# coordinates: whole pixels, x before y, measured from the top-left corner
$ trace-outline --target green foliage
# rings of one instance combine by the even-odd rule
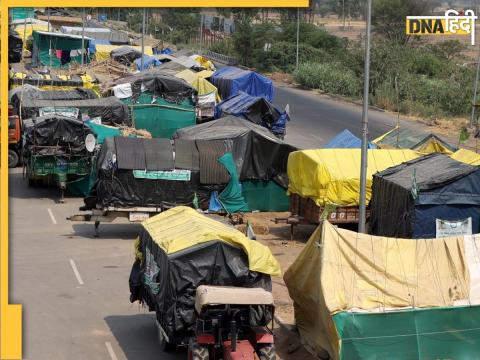
[[[319,89],[329,93],[350,96],[357,96],[361,87],[359,79],[354,72],[344,67],[342,64],[334,62],[323,63],[313,62],[308,62],[300,65],[298,71],[295,72],[295,80],[301,84],[309,87]]]

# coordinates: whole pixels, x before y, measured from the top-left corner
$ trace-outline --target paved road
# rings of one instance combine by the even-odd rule
[[[275,103],[281,110],[289,103],[292,121],[287,126],[287,132],[286,141],[302,148],[317,148],[326,143],[337,134],[345,129],[349,129],[354,134],[360,137],[362,133],[362,127],[361,123],[362,111],[361,106],[327,97],[312,91],[283,86],[276,84]],[[371,140],[391,129],[396,125],[397,118],[395,114],[387,113],[376,110],[370,109],[369,114],[369,139]],[[422,125],[409,121],[401,120],[401,126],[406,128],[423,129]]]

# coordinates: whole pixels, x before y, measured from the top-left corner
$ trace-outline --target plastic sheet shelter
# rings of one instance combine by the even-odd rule
[[[302,150],[291,153],[288,159],[288,178],[289,182],[288,189],[289,193],[294,193],[306,198],[311,198],[319,206],[330,204],[341,206],[359,206],[361,149],[319,149],[317,150]],[[392,150],[374,149],[368,151],[368,162],[366,192],[367,205],[371,197],[372,176],[377,172],[416,158],[422,155],[412,150]]]
[[[432,134],[427,134],[417,130],[413,130],[396,127],[395,128],[377,138],[372,142],[380,148],[385,149],[403,148],[415,150],[426,154],[433,153],[441,153],[450,154],[457,150],[455,146],[450,144],[436,135]]]
[[[177,129],[193,125],[196,123],[195,103],[197,91],[183,80],[162,72],[162,71],[154,68],[132,76],[121,79],[114,83],[112,89],[115,94],[120,97],[117,92],[121,87],[127,95],[121,96],[121,100],[132,109],[133,119],[134,125],[136,129],[145,129],[155,138],[170,138]]]
[[[236,229],[207,217],[190,208],[176,207],[151,218],[143,223],[136,245],[136,260],[130,276],[131,301],[140,300],[148,303],[150,310],[156,310],[158,320],[172,343],[188,343],[189,338],[194,335],[195,313],[194,308],[196,288],[200,285],[233,286],[242,287],[259,287],[271,292],[271,276],[280,275],[280,266],[268,248],[256,241],[252,241]],[[265,316],[260,307],[249,320],[252,326]]]
[[[297,148],[280,140],[276,137],[268,130],[260,126],[233,116],[228,116],[220,119],[177,130],[172,138],[179,139],[202,141],[209,141],[212,145],[220,141],[225,152],[230,151],[232,152],[241,181],[248,180],[273,180],[286,189],[287,183],[286,170],[288,155]]]
[[[100,116],[102,123],[112,125],[122,125],[131,126],[132,123],[128,107],[116,98],[112,96],[110,97],[93,99],[75,100],[57,100],[31,99],[30,101],[21,103],[21,117],[25,119],[40,115],[40,110],[46,108],[56,111],[60,111],[64,109],[79,109],[79,118],[84,119],[88,116],[91,120]]]
[[[370,233],[377,235],[410,238],[424,238],[436,236],[436,219],[451,221],[460,221],[472,216],[472,233],[480,233],[480,168],[459,162],[443,154],[432,154],[385,170],[373,176],[372,196],[370,218]]]
[[[123,46],[113,45],[97,44],[95,47],[95,57],[96,61],[100,62],[103,61],[110,59],[111,52],[116,49],[118,49],[122,47]],[[153,51],[151,46],[144,46],[144,54],[147,55],[153,55]],[[141,54],[141,46],[128,46],[131,48],[140,52]]]
[[[53,75],[33,74],[29,74],[21,72],[11,72],[9,75],[9,88],[12,89],[28,84],[37,87],[42,90],[74,90],[79,87],[86,89],[91,89],[98,94],[100,91],[95,79],[88,75]]]
[[[216,71],[209,80],[218,88],[221,98],[226,99],[237,94],[240,90],[252,96],[265,97],[268,101],[272,102],[274,97],[274,89],[273,82],[264,76],[250,70],[246,70],[235,67],[226,66]]]
[[[294,304],[295,318],[302,341],[312,353],[335,360],[368,359],[407,359],[415,360],[447,358],[452,359],[473,359],[477,357],[480,346],[480,331],[476,323],[480,312],[479,259],[480,235],[472,236],[416,240],[379,237],[357,233],[335,227],[326,221],[314,232],[303,250],[283,276]]]
[[[480,165],[480,154],[477,153],[466,149],[459,149],[451,155],[451,158],[458,161],[471,165],[477,166]]]
[[[286,123],[290,120],[289,116],[286,112],[282,112],[275,107],[266,99],[262,97],[251,96],[241,90],[240,92],[218,104],[216,111],[216,116],[220,117],[228,115],[232,115],[243,118],[256,124],[266,128],[276,135],[284,136],[286,132]]]
[[[361,148],[361,139],[357,137],[353,134],[347,129],[346,129],[339,133],[326,144],[322,148]],[[375,149],[378,147],[371,142],[368,142],[367,149]]]
[[[204,57],[200,55],[191,55],[190,57],[195,61],[197,62],[204,68],[208,71],[214,71],[216,70],[214,65],[213,62]]]
[[[32,67],[42,66],[59,67],[69,67],[71,63],[81,64],[82,51],[84,55],[84,63],[91,62],[88,54],[89,42],[93,39],[88,37],[84,37],[82,42],[82,36],[40,31],[33,31]]]
[[[179,78],[184,80],[198,91],[198,95],[201,96],[212,94],[214,94],[216,100],[219,101],[220,99],[217,88],[206,79],[210,77],[213,73],[212,71],[204,70],[200,72],[195,72],[191,70],[187,69],[174,74]]]

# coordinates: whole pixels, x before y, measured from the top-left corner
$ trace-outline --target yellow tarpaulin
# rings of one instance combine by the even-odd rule
[[[206,79],[211,76],[214,72],[205,70],[198,73],[188,69],[182,71],[177,73],[175,76],[184,80],[198,91],[198,95],[204,95],[214,93],[218,102],[220,99],[217,88]]]
[[[280,265],[272,254],[269,248],[256,241],[251,240],[238,230],[207,217],[189,207],[179,206],[159,214],[143,222],[142,225],[150,235],[155,243],[168,254],[175,253],[184,249],[206,242],[214,240],[222,241],[234,246],[242,248],[248,256],[250,270],[267,274],[274,276],[280,276],[281,272]]]
[[[466,149],[459,149],[459,150],[452,154],[451,157],[452,159],[471,165],[476,165],[474,166],[480,165],[480,154],[477,153]]]
[[[211,61],[204,57],[200,55],[192,55],[191,58],[201,64],[201,66],[208,70],[214,71],[215,70],[215,66],[214,65]]]
[[[25,39],[27,39],[31,36],[32,36],[33,31],[47,31],[49,30],[49,26],[44,24],[29,24],[25,25],[16,25],[15,30],[22,39],[24,44],[24,48],[26,49],[26,43]]]
[[[296,193],[303,197],[313,199],[319,207],[328,204],[334,204],[340,206],[357,206],[359,202],[360,176],[360,149],[319,149],[317,150],[306,150],[296,151],[289,154],[287,169],[289,181],[288,189],[289,193]],[[371,197],[371,188],[373,174],[399,164],[419,157],[421,154],[412,150],[395,150],[373,149],[368,151],[367,188],[366,198],[368,203]]]
[[[284,277],[290,296],[294,300],[295,318],[303,342],[318,355],[326,351],[334,358],[338,357],[340,344],[332,316],[341,311],[372,312],[406,309],[413,307],[422,308],[431,307],[458,306],[478,303],[478,281],[480,236],[472,236],[435,239],[400,239],[372,236],[337,228],[325,221],[316,230],[299,256],[286,272]]]
[[[100,62],[109,59],[111,51],[124,46],[124,45],[118,46],[120,45],[113,45],[97,44],[99,45],[95,45],[96,50],[95,57],[96,61]],[[147,55],[153,55],[153,50],[151,46],[145,46],[144,49],[144,53]],[[140,52],[142,51],[141,46],[128,46]]]

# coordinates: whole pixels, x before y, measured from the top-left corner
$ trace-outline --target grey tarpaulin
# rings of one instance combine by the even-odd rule
[[[177,130],[173,137],[176,139],[185,139],[206,141],[223,140],[226,147],[226,151],[231,151],[233,155],[239,176],[241,181],[250,179],[255,180],[274,180],[281,186],[286,187],[288,183],[288,179],[286,174],[288,157],[290,152],[297,150],[297,148],[280,140],[276,137],[267,129],[263,127],[233,116],[228,116],[220,119],[197,125]]]
[[[375,235],[388,236],[402,238],[430,238],[435,237],[435,219],[450,220],[462,220],[472,215],[474,230],[479,230],[480,210],[480,168],[462,163],[442,154],[431,154],[399,165],[373,175],[372,198],[370,204],[370,232]],[[412,191],[414,187],[418,196],[414,197]]]
[[[91,118],[101,117],[102,123],[112,125],[123,125],[130,126],[132,124],[128,107],[115,97],[111,97],[81,100],[52,100],[32,99],[29,101],[22,101],[21,106],[21,115],[23,119],[30,118],[35,115],[39,116],[39,110],[44,107],[63,108],[77,108],[81,111],[79,116],[87,115]]]

